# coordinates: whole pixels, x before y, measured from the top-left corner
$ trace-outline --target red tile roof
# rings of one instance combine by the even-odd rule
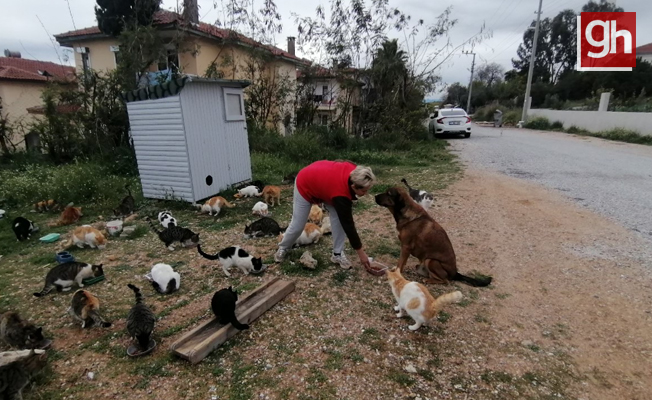
[[[45,82],[49,80],[70,80],[74,79],[75,68],[54,63],[20,58],[6,57],[0,57],[0,79],[28,80],[31,81],[41,81]],[[47,77],[40,74],[46,70],[52,77]]]
[[[652,43],[649,43],[642,46],[637,47],[636,50],[636,54],[647,54],[652,53]]]
[[[220,28],[214,25],[203,22],[199,22],[199,24],[188,25],[187,29],[191,31],[195,30],[201,33],[206,34],[218,39],[233,38],[242,44],[265,49],[269,51],[274,55],[283,57],[303,63],[309,63],[309,61],[300,58],[274,46],[269,45],[265,45],[243,35],[231,30]],[[100,32],[99,27],[90,27],[82,29],[63,33],[53,36],[61,43],[62,39],[65,42],[72,42],[75,37],[86,36],[107,36]],[[154,16],[154,25],[165,25],[181,23],[185,22],[182,15],[177,13],[165,10],[160,10]]]

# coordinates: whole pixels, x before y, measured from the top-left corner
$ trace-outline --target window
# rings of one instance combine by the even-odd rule
[[[161,71],[170,69],[174,72],[178,72],[179,68],[179,57],[177,51],[173,49],[168,49],[165,57],[159,60],[158,67],[158,71]]]
[[[466,116],[466,112],[464,110],[460,109],[444,109],[446,110],[441,110],[439,111],[441,116],[447,117],[454,116]]]
[[[327,85],[323,85],[325,86],[322,86],[322,96],[323,94],[322,102],[326,102],[327,103],[330,99],[329,92],[329,88]]]
[[[327,126],[329,122],[329,116],[327,114],[323,114],[321,115],[320,116],[320,125]]]
[[[90,62],[89,53],[85,52],[86,53],[81,53],[82,68],[84,72],[86,72],[90,70],[91,66],[90,67]]]
[[[227,121],[241,121],[245,120],[244,106],[242,94],[242,91],[238,89],[228,88],[223,88],[224,92],[225,112]]]
[[[110,51],[113,53],[114,57],[115,64],[116,68],[117,68],[121,60],[120,52],[119,50],[119,46],[117,46],[111,45],[113,46],[109,46]]]

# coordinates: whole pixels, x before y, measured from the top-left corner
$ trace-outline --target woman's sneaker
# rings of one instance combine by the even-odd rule
[[[344,254],[344,253],[339,254],[341,255],[337,255],[333,254],[331,257],[331,261],[334,263],[339,264],[341,268],[345,269],[349,269],[353,267],[351,263]]]
[[[274,259],[276,263],[280,263],[284,260],[287,253],[287,250],[282,249],[278,249],[274,256]]]

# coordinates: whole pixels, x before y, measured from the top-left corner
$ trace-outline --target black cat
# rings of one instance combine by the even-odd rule
[[[220,324],[224,324],[231,323],[237,330],[244,330],[249,328],[249,324],[243,324],[238,321],[235,315],[236,304],[238,296],[236,291],[235,291],[230,287],[227,289],[223,289],[216,292],[212,298],[211,305],[212,310]]]
[[[244,232],[246,238],[250,238],[270,236],[276,236],[285,231],[286,228],[281,228],[277,222],[273,219],[269,217],[264,217],[247,226],[246,224]]]
[[[23,217],[16,217],[12,223],[12,228],[19,242],[30,238],[31,234],[32,233],[37,231],[37,229],[34,225],[33,222]]]

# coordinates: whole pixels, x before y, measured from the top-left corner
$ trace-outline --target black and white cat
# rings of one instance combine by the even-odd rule
[[[223,289],[216,292],[213,297],[211,303],[211,308],[220,324],[226,324],[231,323],[237,330],[244,330],[249,328],[249,324],[243,324],[239,322],[235,314],[236,303],[238,298],[237,292],[232,289],[232,287]]]
[[[230,276],[229,269],[233,266],[239,267],[241,271],[246,274],[252,273],[257,274],[265,270],[262,262],[262,258],[255,258],[246,251],[238,246],[232,246],[224,249],[214,255],[209,255],[202,251],[201,246],[198,245],[198,252],[204,257],[210,260],[219,260],[219,261],[226,276]]]
[[[69,291],[75,282],[80,288],[84,287],[82,280],[88,278],[97,277],[104,274],[102,264],[95,265],[79,262],[66,262],[58,265],[52,268],[46,275],[44,287],[41,292],[34,293],[34,296],[39,297],[44,296],[54,289],[58,291]]]
[[[175,226],[171,226],[161,231],[158,230],[149,217],[148,216],[147,220],[153,230],[158,236],[160,240],[164,242],[167,248],[172,251],[174,250],[173,243],[177,241],[182,243],[185,246],[196,246],[199,242],[199,234],[194,233],[191,229]]]
[[[156,291],[162,294],[168,294],[180,289],[180,274],[174,271],[170,265],[162,263],[160,263],[153,266],[149,274],[146,275],[146,278],[151,281],[152,285]]]
[[[425,209],[428,210],[432,205],[434,201],[434,196],[426,191],[414,189],[409,186],[405,178],[400,181],[408,188],[410,197]]]
[[[38,231],[33,222],[23,217],[18,216],[14,219],[12,223],[12,229],[16,236],[18,241],[22,241],[30,238],[32,233]]]
[[[164,228],[168,228],[171,226],[177,226],[177,220],[173,217],[171,212],[167,210],[165,211],[159,212],[158,217],[158,219],[161,224]]]
[[[272,236],[274,237],[285,231],[286,228],[281,228],[277,222],[273,219],[269,217],[264,217],[248,225],[245,226],[244,235],[245,238],[250,238]]]

